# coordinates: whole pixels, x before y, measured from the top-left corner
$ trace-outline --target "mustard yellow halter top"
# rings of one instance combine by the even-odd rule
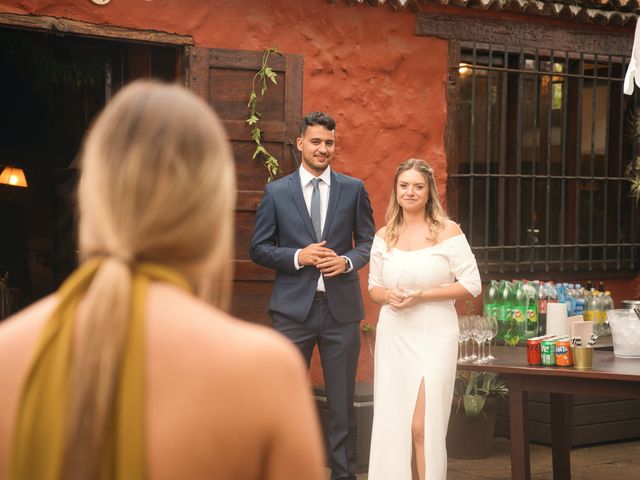
[[[83,263],[64,283],[58,291],[59,303],[43,329],[22,390],[11,450],[10,480],[57,480],[61,478],[64,454],[65,424],[65,413],[67,404],[71,346],[76,308],[104,259],[94,258]],[[132,279],[131,306],[129,326],[123,354],[123,365],[116,391],[115,408],[110,430],[114,435],[106,441],[113,454],[114,464],[103,463],[103,479],[108,477],[119,480],[145,478],[144,419],[144,349],[145,319],[144,308],[148,286],[151,281],[169,282],[190,292],[190,287],[183,277],[176,272],[164,266],[148,263],[135,263],[131,265]]]

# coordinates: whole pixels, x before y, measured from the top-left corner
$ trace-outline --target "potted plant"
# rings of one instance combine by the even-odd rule
[[[497,377],[497,374],[489,372],[478,372],[458,371],[455,382],[453,402],[447,437],[447,446],[448,456],[458,458],[486,458],[490,456],[495,426],[498,401],[506,396],[508,390],[505,382]]]

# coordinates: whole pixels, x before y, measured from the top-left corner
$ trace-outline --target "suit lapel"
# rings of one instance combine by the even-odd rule
[[[339,199],[342,187],[342,185],[337,176],[332,169],[331,171],[331,181],[329,199],[325,221],[322,236],[322,240],[325,240],[327,238],[330,231],[335,212],[339,204]]]
[[[315,234],[305,202],[302,190],[299,170],[295,174],[289,177],[289,188],[295,205],[303,222],[310,234],[315,240]]]

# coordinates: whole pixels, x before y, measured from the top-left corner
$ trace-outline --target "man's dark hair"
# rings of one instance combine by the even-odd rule
[[[336,124],[335,120],[329,115],[323,112],[311,112],[304,116],[300,124],[300,136],[303,137],[308,127],[318,125],[322,126],[331,131],[335,130]]]

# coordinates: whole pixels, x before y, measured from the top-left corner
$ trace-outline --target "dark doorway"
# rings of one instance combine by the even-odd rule
[[[23,188],[0,184],[0,279],[8,273],[8,286],[13,289],[14,309],[23,307],[54,291],[76,265],[75,215],[74,194],[77,172],[75,160],[84,134],[94,117],[117,90],[133,79],[143,77],[173,81],[179,77],[178,68],[182,47],[125,42],[4,28],[0,28],[0,149],[0,169],[8,165],[23,168],[29,187]]]

